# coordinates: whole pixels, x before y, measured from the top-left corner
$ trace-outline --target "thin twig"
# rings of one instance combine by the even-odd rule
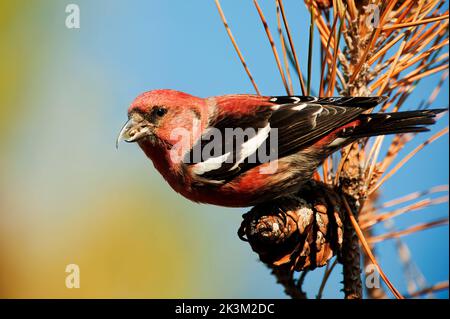
[[[302,93],[304,95],[306,95],[306,90],[304,81],[303,77],[298,60],[291,34],[287,19],[285,13],[283,4],[282,0],[277,0],[281,10],[282,19],[285,26],[286,32],[293,57],[295,62],[295,66],[298,74]]]
[[[378,182],[368,193],[368,195],[372,194],[374,192],[388,179],[394,174],[407,162],[416,154],[422,149],[444,135],[448,133],[449,129],[450,128],[446,127],[421,144],[417,147],[400,161],[397,165]]]
[[[406,229],[394,232],[384,234],[377,236],[372,237],[368,239],[369,244],[373,244],[389,239],[401,237],[407,235],[431,228],[446,225],[450,222],[448,218],[444,218],[439,220],[427,223],[420,224],[410,227]]]
[[[336,46],[334,50],[333,59],[333,61],[331,67],[331,74],[330,76],[331,82],[328,87],[328,96],[334,95],[333,94],[335,88],[337,67],[336,62],[337,64],[337,59],[339,52],[339,45],[343,27],[344,23],[341,19],[341,21],[338,33],[336,36]]]
[[[282,79],[283,84],[285,88],[287,94],[289,95],[289,88],[284,74],[276,47],[272,36],[266,20],[262,11],[257,1],[258,0],[254,0],[254,4],[257,10],[264,27],[267,36],[271,47],[273,52],[274,57],[276,61],[277,66]]]
[[[449,286],[449,282],[447,281],[443,282],[441,282],[434,285],[433,286],[421,289],[410,294],[408,297],[413,298],[422,296],[430,293],[439,291],[447,289],[448,291]]]
[[[250,80],[255,90],[258,95],[261,95],[257,85],[256,84],[253,78],[241,52],[236,42],[229,26],[227,22],[224,14],[221,7],[219,0],[215,0],[216,5],[218,9],[221,19],[224,25],[230,39],[237,53],[246,73]]]
[[[321,299],[322,297],[323,291],[330,276],[334,268],[337,264],[338,263],[338,259],[336,258],[329,268],[326,269],[317,295],[317,299]],[[329,265],[328,263],[327,266]]]
[[[402,28],[420,25],[442,20],[449,19],[449,15],[447,14],[441,16],[427,19],[425,19],[413,22],[397,24],[392,25],[383,27],[383,31],[389,30]]]
[[[377,207],[377,209],[382,208],[386,208],[403,203],[407,201],[413,200],[426,195],[438,192],[449,192],[449,186],[447,185],[440,185],[431,188],[427,190],[418,192],[414,192],[410,194],[388,201],[384,203],[379,207]]]
[[[425,208],[434,205],[436,205],[448,202],[448,196],[444,196],[434,199],[425,199],[407,206],[385,213],[375,215],[360,223],[360,227],[363,229],[369,228],[378,223],[398,216],[405,213]]]
[[[308,57],[308,70],[307,95],[309,96],[311,91],[312,73],[312,57],[313,51],[314,31],[314,19],[313,8],[310,8],[311,12],[310,13],[310,19],[309,36]]]
[[[326,62],[328,61],[328,56],[331,55],[330,50],[330,43],[336,29],[338,19],[339,18],[335,17],[333,23],[330,34],[327,41],[325,53],[321,64],[320,86],[319,93],[320,91],[319,96],[323,96],[324,92],[324,75]]]
[[[292,80],[289,68],[289,64],[287,54],[287,49],[283,34],[282,27],[281,28],[280,8],[277,0],[275,0],[276,4],[277,22],[278,31],[280,39],[280,41],[282,49],[283,57],[283,61],[286,71],[287,78],[289,89],[289,95],[293,95],[294,93],[293,87]]]

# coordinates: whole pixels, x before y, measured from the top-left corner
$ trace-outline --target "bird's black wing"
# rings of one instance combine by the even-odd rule
[[[354,120],[358,115],[382,102],[384,98],[378,97],[318,98],[313,97],[295,96],[283,97],[270,97],[270,101],[275,104],[271,107],[261,106],[261,111],[250,116],[236,117],[223,117],[210,123],[210,128],[203,137],[185,157],[184,162],[189,166],[193,165],[192,169],[202,182],[210,182],[214,184],[221,184],[231,180],[246,171],[267,161],[291,155],[312,144],[334,130]],[[202,158],[198,156],[201,149]],[[194,154],[195,150],[197,154],[195,161]],[[218,148],[213,148],[211,142]]]

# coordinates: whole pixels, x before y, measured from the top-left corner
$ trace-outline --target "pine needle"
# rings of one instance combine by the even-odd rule
[[[370,195],[374,192],[388,179],[394,174],[407,162],[416,154],[426,146],[430,144],[439,138],[448,133],[449,129],[450,128],[446,127],[421,144],[417,147],[400,161],[397,165],[378,182],[368,193],[368,195]]]
[[[317,296],[317,299],[321,299],[322,297],[323,291],[329,278],[331,274],[338,262],[337,258],[336,258],[329,268],[329,264],[328,264],[321,282]]]
[[[378,208],[386,208],[390,207],[409,201],[416,199],[423,196],[439,192],[449,192],[449,186],[447,185],[440,185],[431,188],[427,190],[419,192],[414,192],[412,193],[390,201],[384,203]]]
[[[322,62],[321,66],[321,70],[319,96],[323,96],[324,92],[324,76],[326,64],[326,63],[330,57],[330,61],[332,57],[330,51],[330,44],[336,29],[338,19],[339,18],[335,17],[333,23],[330,34],[327,41],[326,46],[325,53]]]
[[[276,4],[277,22],[278,31],[280,39],[280,41],[282,49],[283,57],[283,61],[286,71],[287,78],[289,89],[289,95],[294,95],[294,93],[291,76],[289,68],[289,64],[288,60],[287,49],[283,34],[282,27],[281,28],[280,8],[277,0],[275,0]]]
[[[389,239],[396,238],[415,233],[419,231],[421,231],[440,226],[448,225],[449,221],[449,219],[448,218],[444,218],[439,220],[427,223],[416,225],[406,229],[394,232],[384,234],[377,236],[372,237],[367,240],[371,244],[379,243],[380,242]]]
[[[302,73],[300,69],[300,67],[292,38],[288,22],[286,17],[282,0],[277,0],[278,3],[280,7],[284,25],[285,27],[288,39],[291,50],[295,63],[295,65],[299,79],[302,92],[303,95],[306,95],[306,90]]]
[[[219,12],[222,21],[224,25],[230,39],[235,49],[236,53],[237,53],[246,73],[250,80],[255,90],[258,95],[261,95],[257,85],[256,84],[247,65],[241,52],[236,42],[229,26],[226,19],[220,4],[219,0],[215,0],[215,3]]]
[[[449,286],[449,282],[447,281],[443,282],[441,282],[434,285],[433,286],[424,288],[416,291],[412,293],[407,297],[411,298],[420,297],[420,296],[428,294],[442,290],[448,290]]]
[[[345,208],[349,219],[353,226],[358,237],[365,252],[373,264],[376,268],[381,277],[391,291],[397,299],[404,299],[400,292],[398,291],[387,277],[382,269],[378,263],[367,241],[366,240],[364,235],[357,222],[345,197],[342,197]]]
[[[448,21],[449,17],[449,14],[446,14],[441,16],[427,19],[417,21],[406,23],[396,24],[384,27],[383,26],[383,31],[395,29],[403,28],[421,25],[443,20],[447,19]]]
[[[257,1],[258,0],[254,0],[254,4],[257,10],[264,28],[271,47],[273,52],[274,57],[284,86],[287,94],[289,95],[289,88],[287,83],[286,80],[284,72],[282,68],[278,53],[272,36],[266,20],[262,11]]]
[[[366,229],[378,223],[398,216],[405,213],[425,208],[434,205],[442,204],[443,203],[448,202],[448,196],[444,196],[434,199],[424,199],[415,203],[409,205],[389,212],[370,216],[366,218],[366,221],[361,218],[360,225],[362,229]]]
[[[313,12],[314,8],[312,7],[309,9],[311,10],[310,15],[309,39],[308,54],[308,75],[307,90],[307,94],[309,97],[311,91],[312,71],[312,57],[313,51],[314,31],[314,16]]]

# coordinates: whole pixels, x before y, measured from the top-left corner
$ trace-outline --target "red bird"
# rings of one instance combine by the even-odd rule
[[[232,207],[250,206],[297,192],[302,185],[312,177],[313,173],[326,157],[359,138],[388,134],[429,131],[425,126],[435,123],[434,117],[444,109],[410,111],[393,113],[364,113],[384,101],[385,97],[351,97],[319,98],[307,96],[281,96],[231,95],[203,98],[172,90],[155,90],[144,93],[137,97],[128,109],[128,121],[121,131],[117,141],[137,142],[156,168],[174,190],[192,201]]]

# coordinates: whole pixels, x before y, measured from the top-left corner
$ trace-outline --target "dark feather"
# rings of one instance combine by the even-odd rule
[[[223,117],[211,122],[210,126],[220,131],[222,137],[220,154],[207,154],[200,160],[204,161],[227,153],[227,145],[229,150],[231,145],[233,151],[228,158],[228,162],[222,163],[219,167],[200,174],[199,178],[204,182],[210,180],[215,184],[219,181],[225,182],[233,179],[240,174],[262,163],[256,154],[253,154],[237,165],[243,144],[238,142],[235,137],[227,136],[226,129],[253,129],[256,133],[269,124],[271,129],[268,137],[255,153],[269,150],[277,147],[278,154],[277,159],[296,153],[312,144],[327,134],[350,122],[363,112],[374,107],[386,99],[382,97],[370,97],[318,98],[306,96],[287,97],[273,97],[269,100],[275,104],[272,108],[268,107],[261,107],[261,111],[251,116],[243,117]],[[193,161],[193,153],[189,152],[185,158],[185,164],[194,165],[199,161]],[[210,140],[202,140],[193,149],[203,149]],[[278,145],[270,145],[272,134],[277,134]],[[244,142],[255,136],[251,135],[246,138]]]

